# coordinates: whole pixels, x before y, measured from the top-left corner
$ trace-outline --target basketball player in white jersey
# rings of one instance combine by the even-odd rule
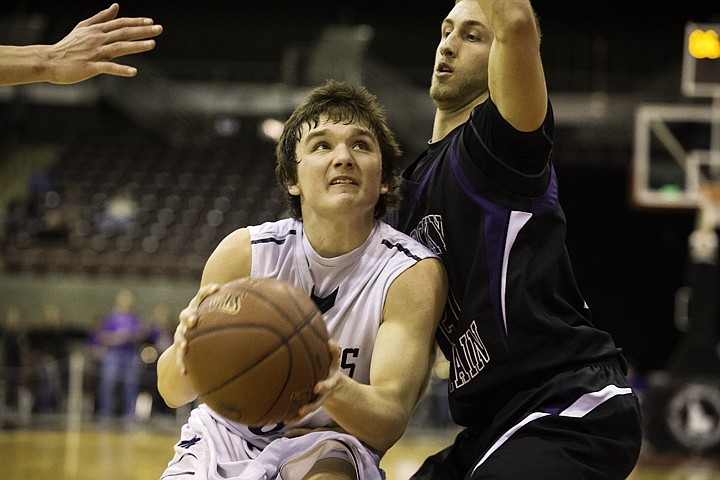
[[[194,312],[199,302],[223,283],[242,277],[273,277],[288,281],[310,294],[323,313],[332,340],[329,344],[334,360],[329,377],[315,386],[320,401],[302,408],[298,416],[282,424],[253,428],[229,421],[203,404],[193,410],[162,479],[371,479],[385,477],[379,466],[380,456],[400,438],[423,390],[434,355],[434,334],[446,299],[446,279],[440,261],[425,247],[379,220],[395,199],[395,164],[401,153],[376,98],[362,88],[332,81],[314,90],[289,118],[278,144],[276,173],[279,182],[287,192],[291,218],[240,229],[225,238],[206,262],[199,292],[182,314],[173,345],[163,353],[158,365],[160,394],[174,408],[195,400],[197,396],[184,372],[185,331],[197,322]]]

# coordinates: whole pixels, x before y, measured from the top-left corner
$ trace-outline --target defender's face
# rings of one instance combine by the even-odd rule
[[[321,216],[350,215],[368,215],[372,216],[380,195],[388,191],[387,186],[382,184],[382,162],[380,146],[374,133],[362,124],[330,121],[327,117],[321,117],[317,125],[304,125],[301,138],[296,147],[297,169],[297,183],[288,187],[289,194],[300,196],[303,218],[314,213]]]
[[[486,94],[488,86],[488,61],[493,35],[483,11],[474,0],[463,0],[457,3],[442,23],[440,42],[436,51],[435,64],[430,90],[430,96],[439,108],[460,108]]]

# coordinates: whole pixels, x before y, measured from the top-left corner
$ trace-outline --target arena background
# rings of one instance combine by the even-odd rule
[[[122,16],[149,16],[165,27],[154,51],[122,61],[140,68],[137,79],[98,78],[73,86],[34,85],[0,88],[0,210],[6,218],[12,201],[23,196],[34,172],[52,173],[65,201],[71,185],[77,213],[60,242],[36,235],[38,229],[10,234],[4,225],[0,253],[0,316],[12,305],[20,309],[25,326],[37,324],[44,304],[58,305],[67,324],[90,330],[111,307],[116,291],[127,287],[135,291],[139,313],[148,317],[156,303],[167,303],[175,316],[194,293],[205,257],[229,230],[282,215],[281,196],[273,192],[273,144],[262,132],[286,116],[310,87],[331,76],[366,84],[386,106],[409,161],[421,151],[431,132],[433,108],[426,93],[441,22],[452,2],[354,1],[338,2],[245,2],[121,1]],[[720,23],[720,8],[715,1],[658,2],[564,1],[534,2],[543,30],[542,53],[558,126],[555,160],[561,183],[560,196],[568,218],[568,246],[579,283],[599,327],[610,331],[638,374],[639,389],[645,376],[664,369],[683,336],[674,324],[676,291],[687,284],[688,240],[696,219],[691,211],[641,209],[631,204],[629,192],[635,110],[641,103],[702,101],[683,97],[680,86],[684,31],[687,21]],[[0,7],[0,44],[54,43],[80,21],[108,5],[101,2],[4,1]],[[145,216],[134,231],[122,238],[100,233],[95,222],[103,204],[115,189],[130,183]]]

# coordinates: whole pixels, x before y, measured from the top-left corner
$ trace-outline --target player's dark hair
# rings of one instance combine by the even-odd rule
[[[388,208],[395,208],[400,200],[395,192],[398,184],[396,165],[401,156],[402,152],[388,123],[383,109],[375,96],[362,87],[330,79],[324,84],[312,90],[306,100],[297,107],[286,122],[276,148],[276,178],[281,188],[285,190],[289,213],[294,218],[302,218],[300,196],[289,194],[286,187],[297,184],[297,168],[296,147],[301,138],[304,125],[317,126],[321,117],[327,117],[331,122],[347,124],[357,122],[370,129],[375,135],[379,144],[382,162],[381,182],[388,187],[388,193],[381,194],[374,211],[374,217],[378,219],[384,216]]]

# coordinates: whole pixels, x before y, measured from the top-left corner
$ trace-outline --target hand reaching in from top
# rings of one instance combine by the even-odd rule
[[[116,18],[120,7],[115,3],[108,8],[81,22],[63,39],[52,45],[0,46],[0,85],[15,85],[39,82],[48,82],[58,84],[71,84],[80,82],[101,74],[106,74],[131,78],[137,74],[136,68],[113,62],[115,58],[152,50],[155,46],[155,42],[152,38],[161,34],[163,30],[161,25],[156,25],[151,18],[137,17]]]
[[[150,38],[162,34],[162,26],[154,24],[152,19],[139,17],[133,18],[116,18],[119,10],[118,3],[81,22],[63,39],[50,47],[49,82],[63,84],[79,82],[100,74],[107,74],[126,77],[136,76],[137,70],[111,61],[117,57],[144,52],[155,48],[155,41]]]

